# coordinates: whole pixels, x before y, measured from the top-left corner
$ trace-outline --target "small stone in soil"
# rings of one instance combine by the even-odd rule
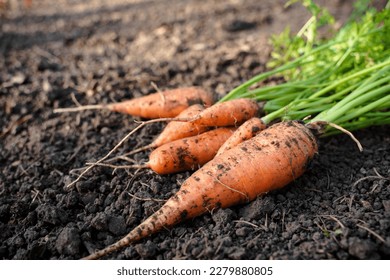
[[[71,255],[73,256],[79,253],[80,239],[79,231],[76,228],[72,227],[65,227],[60,233],[57,239],[56,244],[56,249],[57,249],[59,253],[64,254]]]

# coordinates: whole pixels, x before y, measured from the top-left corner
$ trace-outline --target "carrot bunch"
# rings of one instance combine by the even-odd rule
[[[258,115],[260,108],[257,102],[251,99],[235,99],[230,101],[216,104],[207,108],[203,108],[198,104],[189,107],[183,111],[167,125],[158,137],[150,144],[140,148],[130,151],[127,155],[147,149],[154,149],[149,156],[149,161],[143,165],[122,166],[125,168],[149,168],[159,174],[169,174],[189,170],[194,170],[210,160],[215,156],[220,148],[233,133],[239,125],[252,118]]]
[[[260,195],[285,186],[303,174],[312,159],[318,152],[318,137],[344,132],[350,135],[362,150],[361,145],[349,131],[373,125],[389,123],[390,91],[390,51],[388,47],[390,13],[388,8],[380,12],[369,10],[359,20],[350,21],[330,40],[317,42],[315,38],[308,38],[307,43],[297,39],[288,47],[300,49],[298,53],[293,49],[287,52],[285,59],[292,60],[268,72],[258,75],[234,89],[217,103],[208,107],[190,106],[176,113],[164,130],[151,144],[130,153],[146,149],[153,149],[146,164],[129,167],[148,167],[161,174],[198,169],[182,185],[178,192],[174,195],[158,210],[119,241],[101,250],[92,253],[84,259],[97,259],[187,219],[191,219],[213,209],[249,202]],[[274,75],[282,75],[286,82],[273,86],[256,88],[257,83]],[[313,17],[298,35],[314,33],[319,15],[317,8]],[[259,107],[256,100],[266,101],[266,115],[258,119]],[[317,7],[312,1],[307,0],[310,8]],[[167,133],[172,128],[175,136]]]
[[[199,88],[192,87],[160,92],[126,101],[107,105],[91,105],[72,108],[56,109],[55,112],[80,111],[90,109],[107,109],[111,111],[152,119],[144,122],[131,132],[112,150],[105,157],[94,163],[88,163],[84,171],[72,182],[66,187],[69,188],[77,182],[92,168],[97,165],[115,168],[148,168],[159,174],[168,174],[197,169],[210,160],[216,155],[219,149],[233,133],[239,125],[259,114],[260,106],[256,101],[246,98],[240,98],[225,102],[212,105],[214,100],[213,95]],[[109,158],[112,153],[131,135],[147,123],[162,121],[169,122],[164,129],[153,142],[143,147],[135,149],[119,157]],[[129,160],[128,156],[148,149],[152,149],[147,162],[142,164],[120,165],[109,164],[116,159]],[[255,133],[260,129],[252,128]],[[240,141],[245,140],[241,136]]]

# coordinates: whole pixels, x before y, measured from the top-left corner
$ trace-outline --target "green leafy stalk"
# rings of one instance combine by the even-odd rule
[[[267,114],[262,118],[265,123],[269,123],[278,119],[284,120],[297,118],[304,119],[308,122],[322,121],[335,123],[351,130],[358,129],[372,125],[388,124],[390,103],[389,99],[390,91],[389,85],[390,79],[390,19],[389,4],[381,12],[369,7],[369,0],[358,0],[355,5],[355,9],[346,24],[329,39],[320,39],[318,29],[325,24],[332,24],[334,20],[325,9],[319,7],[311,0],[292,0],[288,4],[301,2],[313,15],[295,36],[291,36],[288,28],[281,35],[272,37],[273,51],[268,66],[273,69],[255,76],[234,89],[221,99],[220,102],[236,98],[251,98],[266,102],[264,108]],[[258,87],[259,83],[271,77],[284,77],[284,82],[277,85]],[[324,134],[331,135],[338,132],[329,128]]]

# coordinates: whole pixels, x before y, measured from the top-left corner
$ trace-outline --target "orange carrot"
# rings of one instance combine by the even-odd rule
[[[235,128],[217,128],[198,135],[176,140],[165,144],[155,149],[149,156],[149,161],[142,165],[131,165],[117,166],[102,164],[97,165],[110,166],[116,168],[149,168],[159,174],[170,174],[184,171],[195,170],[209,161],[214,158],[218,150],[222,145],[234,132]]]
[[[149,236],[163,229],[168,228],[186,219],[190,219],[217,208],[223,208],[253,200],[259,195],[263,194],[286,185],[303,174],[306,167],[318,150],[316,139],[312,132],[300,122],[290,121],[276,124],[261,132],[254,137],[236,146],[210,161],[197,171],[183,183],[179,191],[172,197],[156,212],[139,225],[123,238],[115,243],[84,258],[87,259],[96,259],[123,248],[141,239]]]
[[[207,107],[212,105],[214,102],[214,97],[211,93],[207,92],[200,88],[196,87],[190,87],[188,88],[182,88],[164,91],[133,99],[116,103],[81,106],[73,108],[62,108],[54,110],[54,112],[65,112],[78,111],[92,109],[107,109],[111,111],[123,113],[148,119],[165,118],[172,118],[178,115],[185,109],[194,104],[201,104]]]
[[[130,155],[142,151],[149,149],[153,149],[158,147],[164,144],[180,139],[197,135],[198,135],[210,129],[206,126],[194,125],[193,123],[184,121],[170,121],[166,126],[153,142],[148,145],[135,149],[124,155]],[[204,106],[200,104],[194,104],[183,111],[175,118],[182,119],[190,119],[197,115],[204,110]]]
[[[198,125],[223,127],[224,126],[236,126],[257,115],[260,109],[260,108],[256,101],[249,99],[242,98],[240,99],[235,99],[227,101],[221,103],[217,103],[199,113],[192,122],[193,123]]]
[[[155,147],[157,147],[169,142],[180,139],[201,134],[209,129],[209,127],[197,125],[195,125],[189,122],[181,121],[170,121],[164,129],[159,135],[153,142]],[[185,110],[176,117],[185,119],[186,118],[190,119],[196,116],[204,110],[204,106],[198,104],[194,104]]]
[[[253,137],[259,133],[266,128],[266,124],[259,118],[255,117],[253,117],[239,126],[237,130],[225,142],[218,151],[217,156],[245,141]]]
[[[215,129],[198,135],[177,140],[163,145],[156,149],[150,154],[148,163],[151,169],[160,174],[169,174],[189,170],[196,170],[214,157],[221,146],[233,133],[235,129],[233,128],[217,128]]]
[[[189,88],[182,88],[156,93],[135,99],[108,105],[107,108],[113,111],[120,112],[132,115],[139,116],[150,119],[175,117],[185,109],[194,104],[202,104],[207,107],[212,105],[214,101],[212,95],[202,89],[195,87],[191,87]]]

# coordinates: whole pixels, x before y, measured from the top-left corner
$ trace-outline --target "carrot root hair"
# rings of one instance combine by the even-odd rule
[[[348,130],[334,123],[326,121],[316,121],[312,122],[307,123],[307,127],[315,132],[315,134],[320,135],[324,132],[326,124],[332,127],[341,131],[349,136],[356,144],[360,152],[364,151],[363,150],[363,147],[359,140]]]
[[[115,169],[141,169],[150,168],[148,164],[141,164],[123,165],[115,165],[107,163],[98,163],[94,162],[96,163],[87,163],[86,165],[90,166],[91,165],[98,166],[107,167]]]
[[[58,108],[53,110],[54,113],[74,112],[76,112],[88,110],[94,110],[107,109],[107,107],[105,105],[101,104],[97,104],[95,105],[87,105],[74,107],[64,108]]]

